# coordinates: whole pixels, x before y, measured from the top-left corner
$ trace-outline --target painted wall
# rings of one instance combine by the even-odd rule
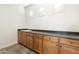
[[[41,5],[37,4],[39,5],[30,5],[30,6],[25,8],[26,13],[27,25],[28,28],[37,29],[49,30],[64,31],[79,32],[79,4],[70,4],[60,5],[62,4],[58,5],[52,5],[54,4],[50,5]]]
[[[55,26],[58,26],[59,21],[62,19],[63,19],[63,14],[64,16],[63,10],[63,6],[57,5],[59,6],[51,4],[43,5],[38,5],[40,4],[36,5],[30,5],[29,7],[25,7],[25,10],[27,22],[27,27],[33,29],[37,29],[50,30],[55,30],[60,29]]]
[[[64,19],[66,20],[64,20],[62,25],[64,25],[64,27],[62,27],[69,31],[72,31],[79,32],[79,4],[68,4],[63,6],[65,7],[64,10],[65,15]]]
[[[13,5],[15,4],[12,5],[8,4],[10,5],[2,4],[4,5],[0,5],[0,48],[3,48],[13,44],[17,43],[17,29],[24,28],[26,27],[26,23],[24,22],[26,22],[25,18],[24,9],[23,5]]]

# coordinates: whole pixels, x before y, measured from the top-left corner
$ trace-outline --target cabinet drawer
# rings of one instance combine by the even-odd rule
[[[29,36],[29,32],[25,32],[27,36],[28,34]]]
[[[42,39],[43,35],[39,34],[34,34],[34,38],[37,39]]]
[[[26,31],[26,35],[29,36],[33,36],[33,33],[27,32]]]
[[[74,47],[67,45],[60,44],[60,54],[79,54],[79,48],[78,47]]]
[[[60,43],[61,43],[73,46],[78,47],[79,47],[79,41],[74,39],[72,41],[72,39],[60,38]]]
[[[47,40],[55,42],[58,42],[58,37],[48,36],[44,36],[44,39]]]
[[[50,36],[50,41],[58,42],[58,37],[56,37]]]
[[[33,33],[29,33],[29,36],[33,36]]]

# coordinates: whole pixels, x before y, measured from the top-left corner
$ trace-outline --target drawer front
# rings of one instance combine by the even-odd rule
[[[58,42],[58,37],[48,36],[44,36],[44,40],[50,40],[48,41]]]
[[[29,33],[29,36],[33,36],[33,33]]]
[[[38,34],[34,34],[34,39],[42,39],[43,35]]]
[[[29,36],[33,36],[33,33],[27,32],[26,31],[26,35]]]
[[[50,41],[58,42],[58,37],[55,37],[51,36],[50,39]]]
[[[26,32],[26,35],[29,35],[29,32]]]
[[[72,41],[72,39],[60,38],[60,43],[61,43],[73,46],[78,47],[79,47],[79,41],[74,39]]]
[[[79,48],[78,47],[74,47],[67,45],[60,44],[60,54],[79,54]]]
[[[44,36],[43,39],[46,40],[50,40],[50,36]]]

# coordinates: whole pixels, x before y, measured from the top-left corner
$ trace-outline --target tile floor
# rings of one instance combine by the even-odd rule
[[[0,50],[0,54],[36,54],[36,53],[27,48],[26,48],[23,46],[19,44],[16,44],[12,45],[12,46],[1,49]]]

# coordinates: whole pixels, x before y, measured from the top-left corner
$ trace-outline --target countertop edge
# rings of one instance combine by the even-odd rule
[[[79,35],[71,35],[58,33],[51,32],[53,33],[48,32],[38,31],[34,31],[33,29],[33,31],[29,29],[19,29],[18,31],[28,32],[40,34],[45,35],[49,35],[59,37],[63,38],[67,38],[77,40],[79,40]],[[31,31],[28,31],[29,30]],[[73,34],[74,34],[74,33],[73,32]]]

